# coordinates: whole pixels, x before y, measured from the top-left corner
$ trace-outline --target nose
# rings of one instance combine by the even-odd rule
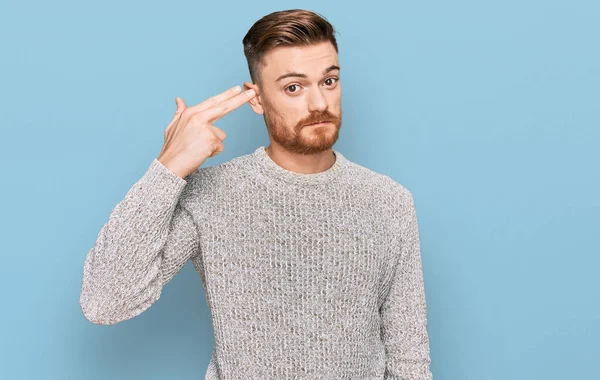
[[[309,94],[309,102],[308,107],[310,112],[322,112],[328,108],[327,100],[325,96],[322,91],[326,91],[317,86],[316,88],[312,88]]]

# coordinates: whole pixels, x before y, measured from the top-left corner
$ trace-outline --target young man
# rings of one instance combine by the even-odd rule
[[[427,318],[417,219],[412,194],[395,180],[352,162],[332,148],[341,128],[341,87],[337,45],[333,27],[320,15],[300,9],[271,13],[255,23],[243,40],[252,82],[244,83],[244,92],[237,86],[190,108],[179,97],[174,118],[165,131],[165,143],[159,156],[115,208],[85,260],[80,302],[85,318],[96,324],[114,324],[137,316],[157,301],[163,288],[190,259],[201,277],[213,320],[215,347],[204,379],[431,379]],[[247,102],[257,114],[263,114],[272,144],[213,167],[200,167],[205,160],[223,151],[226,134],[211,123]]]

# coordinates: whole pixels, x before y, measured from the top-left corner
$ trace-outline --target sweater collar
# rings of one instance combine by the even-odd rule
[[[332,149],[336,158],[334,164],[329,168],[321,172],[308,174],[295,172],[285,169],[272,160],[265,150],[266,146],[261,146],[256,149],[252,155],[256,158],[263,172],[276,179],[279,179],[291,183],[302,185],[312,185],[328,183],[345,171],[349,162],[339,151]]]

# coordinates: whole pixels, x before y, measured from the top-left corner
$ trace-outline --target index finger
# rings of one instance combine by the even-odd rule
[[[250,100],[256,95],[254,89],[249,89],[227,100],[221,102],[205,110],[203,113],[205,115],[205,119],[211,124],[218,120],[229,113],[238,108]]]
[[[199,112],[210,107],[215,105],[222,101],[230,98],[237,94],[241,91],[241,87],[237,85],[217,95],[211,96],[207,99],[200,103],[190,107],[188,112],[194,113]]]

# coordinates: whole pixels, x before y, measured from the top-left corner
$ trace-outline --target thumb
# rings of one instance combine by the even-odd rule
[[[186,105],[182,98],[178,97],[177,96],[175,100],[176,102],[177,108],[175,114],[178,114],[182,112],[185,110],[187,106]]]

